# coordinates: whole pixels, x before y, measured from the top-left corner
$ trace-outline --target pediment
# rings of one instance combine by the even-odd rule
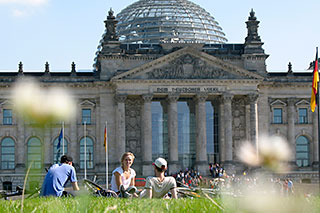
[[[274,101],[269,105],[274,106],[286,106],[287,104],[281,100],[278,99]]]
[[[113,77],[112,80],[125,79],[263,79],[263,77],[257,74],[244,69],[213,56],[190,47],[186,47],[145,64],[141,66]]]
[[[96,104],[88,100],[85,100],[79,103],[79,105],[83,107],[94,107],[95,105]]]
[[[307,101],[303,99],[303,100],[298,101],[295,105],[298,106],[309,106],[310,104],[311,103]]]
[[[13,102],[9,100],[6,100],[2,102],[0,104],[2,106],[13,106]]]

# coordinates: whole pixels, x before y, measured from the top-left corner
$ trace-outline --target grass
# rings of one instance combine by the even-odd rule
[[[85,195],[74,198],[57,198],[53,197],[45,198],[37,198],[25,199],[23,212],[57,212],[61,213],[68,212],[83,212],[87,213],[100,212],[189,212],[236,212],[245,213],[252,212],[256,213],[263,212],[288,212],[292,213],[297,212],[306,212],[311,213],[316,212],[320,212],[320,196],[303,197],[305,196],[275,197],[276,198],[259,196],[251,197],[239,197],[225,196],[222,198],[212,198],[208,199],[203,197],[199,198],[181,198],[176,200],[164,199],[127,199],[111,198],[97,197],[86,195]],[[0,200],[0,213],[5,212],[21,212],[21,200]],[[213,203],[215,202],[225,210],[223,211]]]
[[[66,212],[89,212],[87,213],[96,212],[171,212],[222,212],[208,199],[203,198],[191,199],[180,199],[176,200],[156,199],[123,199],[109,198],[82,196],[83,197],[69,198],[40,198],[26,199],[24,202],[24,212],[57,212],[61,213]],[[0,212],[21,212],[21,200],[9,200],[11,201],[0,200]]]

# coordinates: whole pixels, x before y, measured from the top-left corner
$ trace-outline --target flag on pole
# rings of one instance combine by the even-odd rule
[[[107,128],[105,125],[104,136],[104,142],[105,152],[107,152]]]
[[[59,150],[61,146],[61,141],[63,137],[63,129],[61,129],[58,139],[57,149]]]
[[[59,163],[60,161],[60,149],[58,149],[58,151],[56,155],[56,162]]]
[[[316,107],[317,103],[318,89],[319,76],[318,69],[318,48],[316,48],[316,56],[314,64],[313,74],[312,91],[311,100],[311,104],[310,102],[312,112],[314,112]]]

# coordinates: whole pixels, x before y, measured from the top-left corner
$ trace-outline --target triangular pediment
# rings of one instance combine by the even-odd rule
[[[274,101],[269,105],[274,106],[286,106],[287,104],[281,100],[278,99]]]
[[[88,100],[85,100],[79,103],[79,105],[83,107],[94,107],[95,105],[96,104]]]
[[[125,79],[222,79],[263,79],[263,77],[257,74],[244,69],[213,56],[198,50],[191,47],[186,47],[152,61],[141,66],[120,74],[113,77],[112,80]]]
[[[2,106],[13,106],[13,104],[10,100],[6,100],[2,102],[0,104]]]
[[[295,105],[298,106],[309,106],[310,105],[310,101],[309,103],[308,101],[303,99],[303,100],[298,101]]]

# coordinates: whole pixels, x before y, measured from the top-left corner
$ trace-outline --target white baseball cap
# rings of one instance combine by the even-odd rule
[[[167,161],[165,159],[161,158],[157,158],[153,164],[154,165],[161,169],[164,169],[162,167],[168,168],[167,167]]]

